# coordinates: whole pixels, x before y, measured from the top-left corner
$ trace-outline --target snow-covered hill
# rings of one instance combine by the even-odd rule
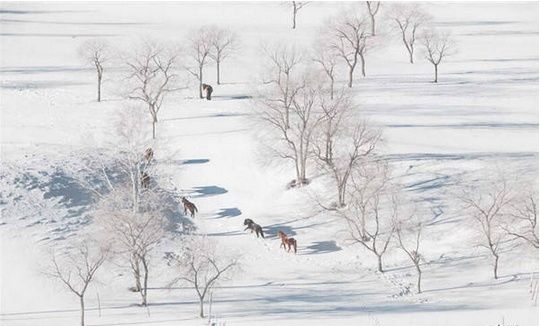
[[[258,141],[252,99],[260,70],[260,43],[279,40],[309,47],[325,19],[350,3],[311,2],[298,16],[298,29],[291,31],[289,7],[279,3],[94,3],[5,3],[0,4],[0,69],[1,157],[0,186],[1,230],[0,319],[1,325],[72,325],[78,322],[78,305],[70,293],[41,273],[49,249],[85,233],[90,223],[91,195],[68,177],[69,168],[77,168],[84,151],[101,146],[112,138],[115,113],[126,108],[120,93],[120,66],[105,75],[103,102],[95,102],[94,70],[81,64],[76,51],[82,41],[91,37],[106,38],[123,50],[141,36],[181,43],[192,29],[208,23],[231,28],[239,35],[242,50],[222,67],[224,85],[214,85],[214,66],[205,71],[214,87],[214,101],[198,100],[196,86],[168,97],[160,116],[155,160],[183,194],[190,195],[201,211],[194,221],[199,231],[207,233],[224,251],[242,256],[242,268],[232,280],[222,283],[214,292],[212,314],[221,324],[267,325],[314,325],[332,323],[356,325],[538,325],[538,307],[530,295],[531,279],[538,279],[538,253],[521,246],[502,254],[499,280],[492,280],[489,257],[482,249],[472,245],[475,236],[454,195],[461,186],[479,186],[500,170],[522,178],[536,180],[538,173],[538,3],[429,3],[424,6],[434,17],[434,25],[451,30],[460,51],[441,66],[439,85],[431,83],[432,66],[420,59],[412,66],[399,39],[388,38],[388,45],[368,55],[367,78],[356,77],[354,91],[362,114],[383,129],[384,144],[382,152],[390,161],[405,191],[434,215],[426,233],[425,252],[424,293],[416,295],[411,284],[415,282],[414,266],[396,249],[385,258],[387,273],[376,272],[376,260],[360,246],[347,242],[339,216],[320,210],[313,200],[314,193],[331,189],[312,169],[313,183],[302,189],[286,190],[286,184],[295,177],[286,162],[270,164]],[[164,263],[158,265],[150,285],[148,310],[137,306],[139,296],[127,290],[130,285],[126,270],[109,263],[88,296],[87,325],[201,325],[207,323],[196,316],[197,304],[192,288],[166,288],[171,278]],[[281,251],[276,236],[278,229],[293,235],[299,242],[298,256]],[[244,231],[243,219],[250,217],[265,228],[269,236],[264,240]],[[163,242],[159,252],[171,251],[170,242]]]

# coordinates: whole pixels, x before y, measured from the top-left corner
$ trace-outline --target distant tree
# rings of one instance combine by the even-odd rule
[[[156,125],[158,121],[158,114],[162,106],[164,100],[168,94],[179,89],[176,84],[178,78],[177,71],[179,58],[177,51],[151,41],[146,41],[130,57],[125,60],[128,68],[128,79],[135,85],[128,93],[128,98],[141,101],[146,104],[152,119],[152,135],[155,140],[156,137]]]
[[[141,293],[141,306],[148,306],[148,285],[152,261],[152,256],[157,246],[165,237],[167,227],[169,223],[165,215],[165,210],[168,204],[165,198],[158,192],[145,193],[140,204],[142,210],[135,212],[130,208],[128,198],[130,190],[123,187],[118,187],[100,202],[97,217],[98,223],[102,228],[108,240],[114,247],[116,253],[126,258],[135,279],[135,291]]]
[[[376,22],[375,18],[380,9],[381,3],[380,1],[366,1],[367,8],[371,19],[371,35],[374,36],[376,35]]]
[[[417,272],[417,292],[422,293],[421,283],[422,277],[422,270],[421,263],[422,257],[420,249],[422,240],[422,236],[425,225],[420,219],[415,219],[414,216],[405,217],[397,214],[394,228],[399,247],[407,256],[414,266]]]
[[[365,121],[359,120],[352,114],[355,107],[349,94],[341,91],[335,99],[328,100],[322,92],[318,103],[323,115],[321,122],[317,125],[317,131],[313,143],[313,151],[322,169],[328,171],[336,184],[337,194],[337,207],[344,207],[346,203],[346,197],[351,174],[363,163],[368,162],[381,138],[380,131],[370,125]]]
[[[379,272],[384,272],[382,258],[387,251],[395,230],[392,222],[395,218],[397,206],[393,204],[394,198],[389,190],[389,173],[387,165],[382,163],[376,163],[358,170],[351,184],[352,189],[349,193],[348,205],[345,209],[339,211],[346,223],[347,228],[346,230],[351,240],[361,245],[366,249],[377,257],[377,266]],[[385,211],[385,207],[390,207],[390,211]]]
[[[273,147],[279,157],[293,161],[295,166],[296,178],[290,185],[299,187],[308,183],[307,174],[307,168],[309,164],[314,133],[318,124],[322,119],[322,115],[318,114],[317,109],[317,95],[320,90],[320,86],[310,73],[301,76],[300,78],[293,82],[289,80],[294,86],[294,92],[287,96],[288,100],[288,108],[282,100],[275,101],[275,91],[279,95],[283,94],[283,88],[274,88],[270,91],[270,95],[261,98],[257,104],[260,119],[267,125],[276,137]]]
[[[510,219],[508,222],[503,224],[503,227],[510,237],[521,240],[536,249],[539,249],[538,224],[538,194],[537,190],[529,191],[525,190],[519,194],[518,198],[514,200],[511,206],[509,215]]]
[[[104,40],[98,39],[92,39],[84,42],[80,45],[79,50],[79,55],[85,64],[90,64],[94,66],[96,70],[97,76],[97,101],[100,102],[101,100],[101,89],[103,76],[105,65],[110,59],[111,55],[110,46],[108,42]]]
[[[168,262],[169,266],[173,267],[177,275],[170,284],[171,286],[180,282],[184,282],[191,285],[196,292],[199,303],[199,316],[204,319],[204,303],[209,294],[214,290],[217,283],[230,276],[231,274],[238,265],[238,261],[233,258],[225,258],[217,253],[216,246],[205,236],[188,235],[183,239],[181,251],[177,253],[168,254]]]
[[[426,58],[434,67],[434,82],[437,83],[438,81],[438,69],[443,59],[455,53],[455,47],[453,42],[448,33],[441,34],[434,30],[425,33],[423,37],[423,43],[425,50],[425,54]]]
[[[204,81],[204,75],[203,77],[204,68],[208,62],[213,48],[213,42],[214,38],[212,34],[210,26],[204,26],[192,32],[188,39],[189,46],[188,47],[188,55],[192,63],[191,65],[186,66],[187,71],[197,78],[199,85],[199,98],[203,99],[202,89],[202,85]]]
[[[493,275],[496,280],[498,277],[498,272],[501,244],[506,235],[502,226],[509,207],[511,203],[511,190],[506,180],[502,179],[489,185],[485,191],[475,189],[464,191],[460,198],[465,205],[465,209],[472,218],[475,226],[481,236],[479,245],[489,251],[493,258]]]
[[[291,4],[292,10],[293,8],[292,15],[292,21],[293,19],[292,29],[295,29],[296,27],[296,18],[299,11],[309,3],[309,2],[292,1]]]
[[[367,48],[368,27],[365,17],[346,12],[339,15],[332,21],[328,27],[328,32],[334,37],[331,37],[329,45],[347,65],[349,69],[348,77],[349,77],[348,87],[352,87],[353,83],[354,71],[359,61],[359,59],[362,60],[362,72],[365,77],[365,55]]]
[[[300,70],[304,61],[304,57],[298,52],[297,48],[283,45],[270,46],[265,46],[263,50],[268,61],[266,66],[269,79],[264,83],[269,84],[272,89],[269,94],[265,94],[268,99],[267,104],[272,103],[273,107],[278,106],[283,110],[284,118],[284,127],[289,129],[289,117],[293,99],[298,91],[302,86],[299,81],[301,73]]]
[[[313,60],[323,71],[328,78],[330,83],[330,99],[334,99],[334,87],[336,75],[337,58],[337,54],[334,49],[328,46],[325,39],[320,39],[314,47]]]
[[[415,3],[400,3],[392,5],[388,13],[389,18],[394,24],[394,25],[398,30],[402,39],[402,41],[409,55],[409,60],[411,64],[414,63],[414,53],[416,41],[421,29],[430,19],[429,15],[423,11],[419,5]]]
[[[60,281],[67,289],[79,298],[80,308],[80,325],[85,326],[85,295],[89,285],[94,281],[97,272],[105,261],[109,250],[105,247],[100,247],[95,243],[90,243],[86,241],[75,244],[69,251],[64,254],[53,253],[51,257],[51,261],[49,269],[45,271],[45,274]]]
[[[238,43],[236,35],[231,31],[227,29],[217,28],[219,27],[214,27],[210,29],[211,45],[212,49],[209,53],[210,58],[216,62],[216,79],[218,86],[221,83],[220,78],[220,66],[223,61],[235,52],[238,48]]]

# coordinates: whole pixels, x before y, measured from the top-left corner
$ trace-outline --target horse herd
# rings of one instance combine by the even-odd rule
[[[294,253],[297,254],[297,243],[296,239],[287,236],[282,230],[278,231],[278,235],[281,241],[280,249],[282,247],[289,253],[293,248]],[[253,221],[254,220],[248,218],[244,220],[244,226],[247,226],[243,231],[250,230],[252,234],[254,231],[258,239],[260,235],[260,237],[265,238],[263,230],[261,226]],[[181,201],[184,209],[184,214],[188,216],[188,211],[191,218],[195,218],[195,214],[198,210],[195,204],[184,197],[181,197]],[[145,162],[147,166],[153,158],[154,153],[152,148],[147,148],[144,153],[143,157]],[[150,184],[150,177],[147,173],[143,171],[141,175],[141,186],[144,188],[148,188]]]

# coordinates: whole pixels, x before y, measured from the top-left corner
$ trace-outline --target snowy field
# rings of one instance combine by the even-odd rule
[[[348,241],[338,214],[321,210],[313,200],[314,192],[334,191],[314,168],[307,172],[313,183],[299,189],[287,189],[285,185],[295,177],[293,168],[284,161],[269,162],[258,138],[253,99],[261,70],[261,42],[281,41],[309,48],[326,18],[353,5],[364,10],[364,3],[311,3],[299,12],[297,29],[290,29],[290,7],[279,2],[183,3],[0,3],[0,105],[1,112],[0,231],[0,324],[5,326],[74,325],[80,321],[77,297],[41,272],[51,248],[61,248],[92,228],[92,202],[90,194],[68,178],[66,167],[77,166],[82,152],[99,150],[113,139],[117,112],[130,108],[122,94],[122,68],[117,62],[105,73],[101,103],[95,101],[95,69],[82,63],[76,50],[85,39],[102,38],[128,52],[132,43],[143,37],[182,44],[190,31],[206,23],[231,28],[238,36],[242,49],[222,65],[222,85],[215,84],[214,65],[207,68],[204,74],[214,88],[213,101],[198,99],[197,84],[169,96],[162,107],[154,149],[159,170],[200,208],[193,222],[198,230],[217,242],[224,253],[241,256],[241,268],[214,289],[211,316],[220,325],[396,325],[538,325],[538,303],[531,300],[531,282],[538,279],[538,251],[518,242],[502,251],[499,280],[493,279],[488,252],[474,244],[477,236],[455,195],[461,186],[482,189],[483,181],[494,179],[498,171],[527,180],[538,180],[538,3],[425,3],[423,8],[433,16],[433,26],[451,31],[459,51],[440,66],[439,84],[432,83],[432,66],[419,54],[412,66],[398,36],[388,36],[383,46],[368,54],[365,79],[357,71],[353,89],[360,113],[383,130],[382,155],[389,160],[402,188],[431,214],[424,241],[423,293],[415,294],[415,266],[395,247],[385,257],[386,272],[379,274],[373,254]],[[169,287],[170,270],[162,259],[164,253],[173,250],[171,241],[163,241],[155,255],[146,308],[138,306],[139,294],[128,291],[131,282],[129,270],[107,261],[86,295],[86,325],[205,325],[209,319],[199,319],[197,297],[187,283]],[[297,256],[283,251],[276,236],[278,229],[295,236],[300,247]],[[244,230],[243,219],[252,218],[267,231],[267,239],[259,239]],[[346,84],[346,73],[339,73],[337,84]]]

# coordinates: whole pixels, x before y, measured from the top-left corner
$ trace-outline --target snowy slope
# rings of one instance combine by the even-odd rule
[[[391,251],[385,262],[389,272],[377,274],[373,257],[363,249],[347,242],[338,218],[315,207],[312,197],[315,190],[331,189],[321,177],[304,190],[286,190],[285,184],[293,178],[289,166],[268,163],[257,139],[250,98],[258,76],[260,44],[280,39],[309,46],[324,20],[347,3],[312,3],[299,14],[299,29],[290,31],[288,9],[280,3],[197,3],[133,4],[1,3],[0,8],[0,88],[2,164],[0,190],[1,270],[0,325],[72,325],[78,321],[78,305],[72,296],[39,272],[48,247],[62,246],[65,239],[83,234],[89,222],[87,194],[67,180],[62,168],[79,160],[78,152],[101,145],[111,136],[114,113],[125,108],[119,93],[119,67],[113,67],[104,84],[104,102],[93,102],[95,88],[93,70],[81,65],[75,48],[88,37],[103,37],[123,48],[142,35],[180,42],[192,28],[210,23],[233,28],[242,42],[242,52],[223,66],[224,85],[215,86],[215,99],[210,102],[195,99],[196,89],[174,94],[165,103],[160,118],[156,159],[176,153],[175,161],[161,166],[183,193],[191,196],[201,210],[194,223],[228,252],[242,256],[242,269],[234,279],[222,284],[214,294],[212,312],[222,323],[251,325],[335,323],[357,325],[499,325],[538,325],[538,308],[529,298],[530,277],[538,277],[538,253],[519,246],[519,255],[507,254],[501,258],[501,279],[493,281],[486,252],[471,246],[474,235],[452,195],[461,185],[479,185],[497,168],[532,180],[538,175],[538,5],[534,3],[439,3],[425,4],[438,27],[452,29],[460,51],[441,67],[440,84],[431,84],[431,67],[421,60],[411,66],[398,39],[368,57],[367,78],[357,77],[355,89],[362,114],[384,129],[384,150],[408,194],[418,199],[433,216],[426,243],[425,292],[417,296],[409,285],[414,282],[414,269],[398,251]],[[199,325],[207,323],[196,318],[197,305],[193,291],[185,287],[166,289],[170,272],[161,264],[151,285],[149,310],[136,306],[138,296],[126,290],[130,284],[125,270],[111,264],[88,296],[88,325]],[[299,254],[295,256],[281,251],[275,235],[280,228],[299,240]],[[265,227],[269,236],[265,241],[243,231],[243,219],[251,218]],[[211,66],[205,73],[213,85],[214,71]],[[170,252],[167,241],[160,250]]]

